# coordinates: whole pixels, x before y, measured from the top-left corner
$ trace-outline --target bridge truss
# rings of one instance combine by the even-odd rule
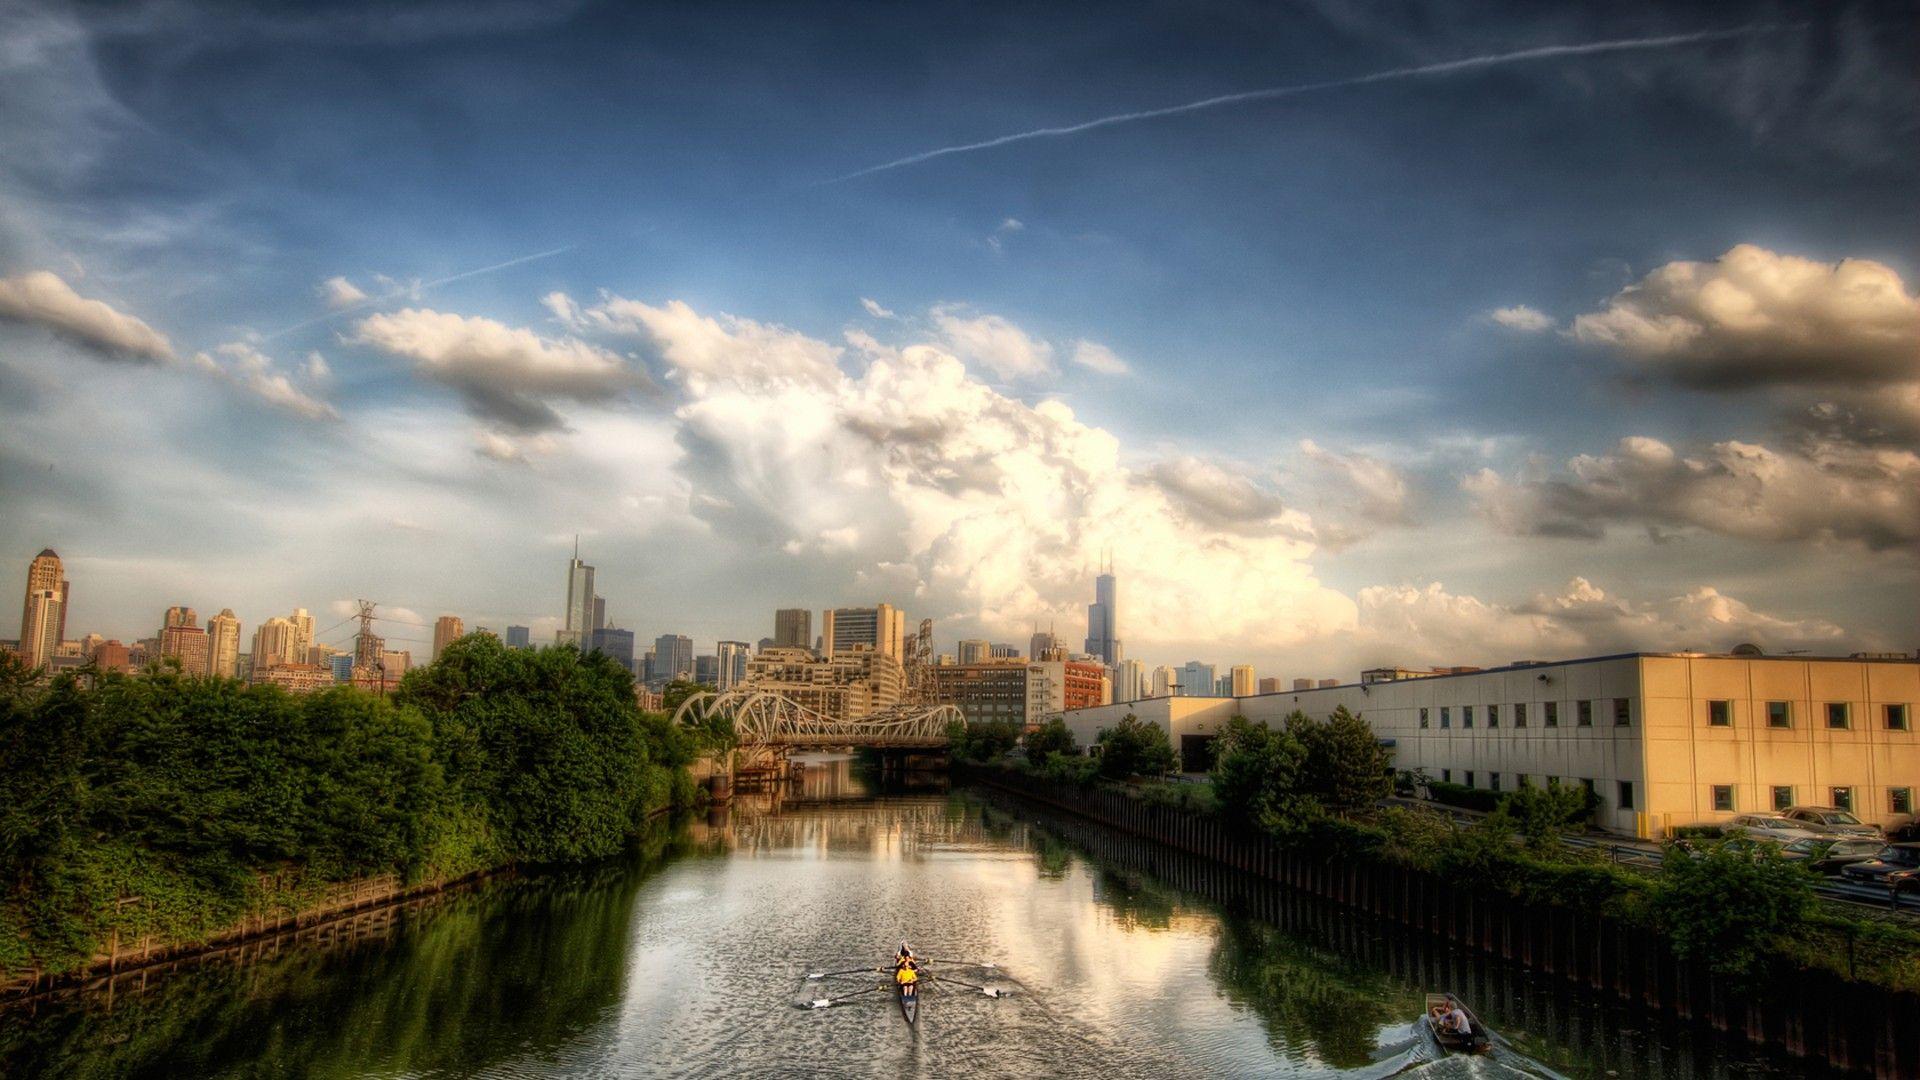
[[[955,721],[964,721],[964,714],[954,705],[901,704],[851,720],[837,720],[808,708],[777,692],[745,686],[718,693],[705,692],[689,697],[674,714],[675,724],[696,724],[721,717],[730,720],[740,749],[752,752],[770,752],[776,755],[798,749],[860,746],[881,749],[944,749],[948,744],[947,727]]]

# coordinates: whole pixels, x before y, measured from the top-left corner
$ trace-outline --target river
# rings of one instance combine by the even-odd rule
[[[1338,1077],[1806,1075],[1806,1069],[1699,1030],[1671,1025],[1301,899],[1275,898],[1262,918],[1212,902],[1204,885],[1222,870],[974,791],[875,794],[846,759],[819,759],[796,790],[744,794],[732,810],[658,830],[630,857],[597,867],[506,877],[295,941],[273,942],[172,971],[125,974],[108,987],[0,1010],[0,1076],[711,1076],[1048,1077],[1321,1076]],[[929,971],[1000,991],[995,997],[936,978],[925,991],[919,1024],[910,1030],[886,992],[865,993],[824,1009],[807,1005],[878,984],[861,975],[809,981],[806,974],[881,963],[903,939],[929,960]],[[1493,1057],[1439,1059],[1413,1023],[1428,989],[1458,990],[1506,1043]]]

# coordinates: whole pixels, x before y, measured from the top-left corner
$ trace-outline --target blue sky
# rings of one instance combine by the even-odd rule
[[[1819,650],[1911,646],[1920,526],[1916,330],[1916,13],[1912,5],[1590,5],[1184,5],[1034,13],[1025,6],[726,6],[657,10],[609,4],[122,8],[25,3],[0,18],[0,499],[0,538],[19,566],[50,544],[71,564],[78,623],[122,638],[147,633],[168,602],[263,617],[368,594],[425,617],[449,610],[483,625],[554,618],[569,537],[579,530],[617,617],[640,633],[759,638],[774,607],[892,599],[953,635],[1020,640],[1035,621],[1074,626],[1099,549],[1115,546],[1143,660],[1249,660],[1280,676],[1393,659],[1472,663],[1621,646],[1723,648],[1744,637]],[[962,153],[836,182],[834,178],[929,150],[1251,90],[1340,80],[1479,57],[1484,66],[1229,105]],[[1499,60],[1546,47],[1600,44],[1602,52]]]

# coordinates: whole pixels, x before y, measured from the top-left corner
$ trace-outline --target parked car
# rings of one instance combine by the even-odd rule
[[[1865,884],[1887,886],[1897,889],[1920,888],[1920,843],[1897,843],[1886,846],[1876,858],[1843,867],[1842,874],[1846,880]]]
[[[1742,836],[1749,839],[1779,841],[1783,843],[1821,836],[1821,832],[1799,822],[1778,815],[1756,814],[1743,814],[1735,817],[1725,824],[1725,833],[1730,836]]]
[[[1884,831],[1878,826],[1862,822],[1850,812],[1832,807],[1792,807],[1782,814],[1812,832],[1833,835],[1850,835],[1884,837]]]
[[[1786,844],[1781,853],[1783,858],[1801,862],[1815,872],[1828,875],[1838,875],[1843,867],[1874,859],[1886,847],[1885,843],[1875,838],[1829,837],[1809,837]]]
[[[1920,842],[1920,817],[1916,817],[1895,828],[1889,835],[1889,839],[1901,842]]]

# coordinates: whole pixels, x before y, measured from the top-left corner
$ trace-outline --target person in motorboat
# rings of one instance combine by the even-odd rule
[[[1437,1024],[1440,1029],[1465,1039],[1472,1035],[1471,1023],[1467,1015],[1456,1000],[1449,996],[1446,1001],[1444,1009],[1436,1005]]]

